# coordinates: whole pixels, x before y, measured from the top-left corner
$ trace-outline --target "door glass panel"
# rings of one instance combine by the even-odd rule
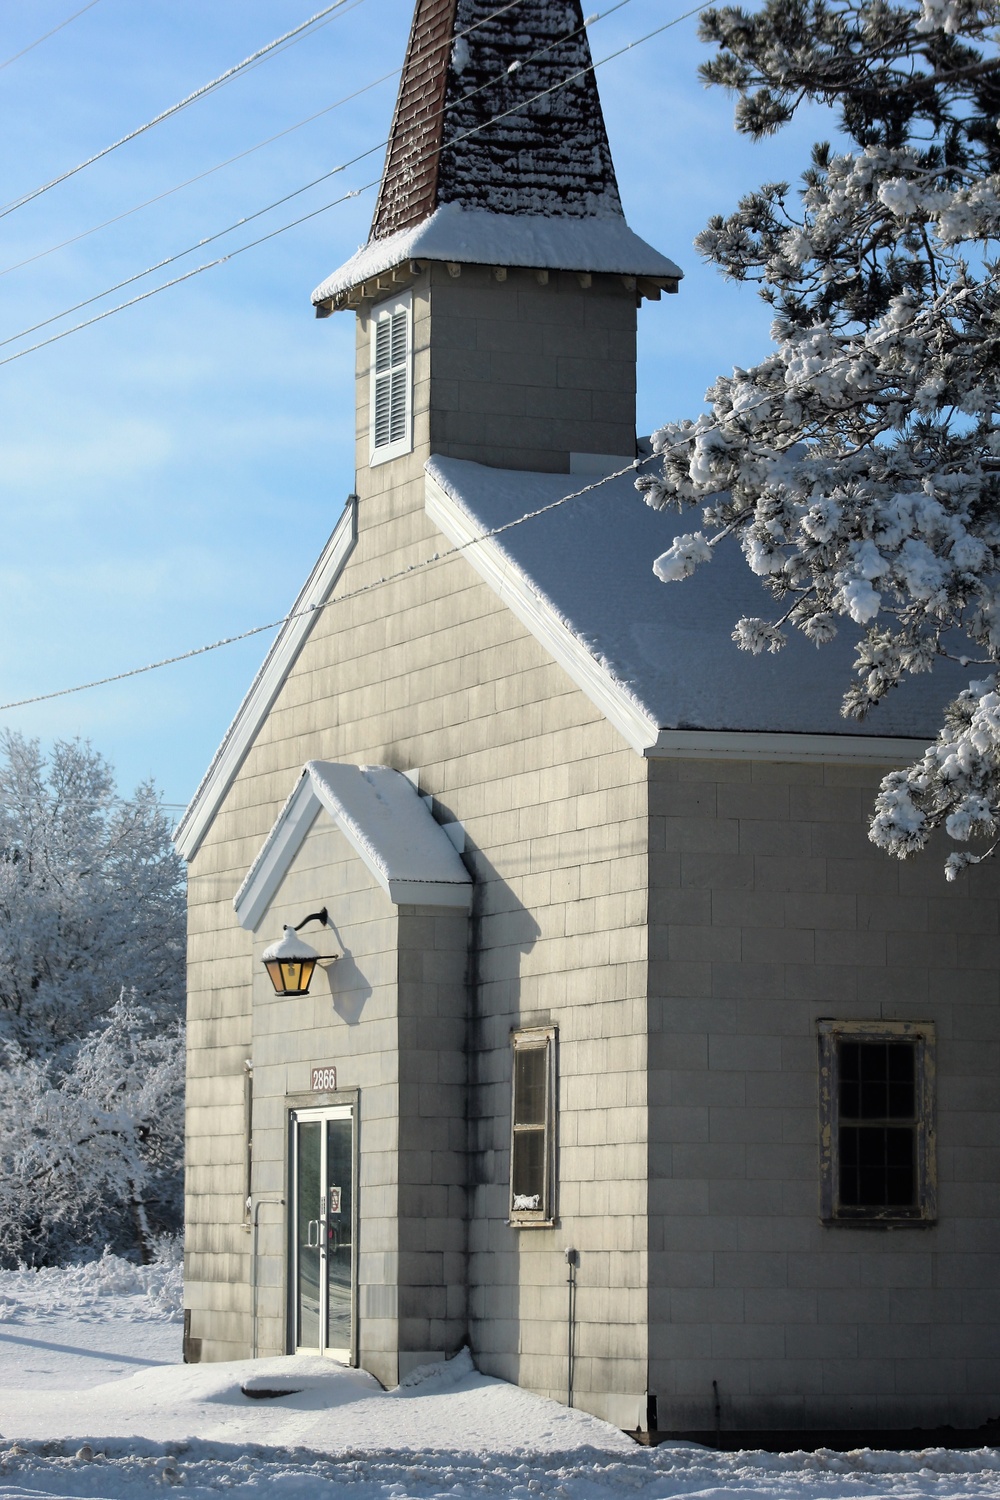
[[[328,1285],[326,1347],[331,1350],[349,1351],[351,1347],[353,1172],[352,1120],[348,1118],[327,1120],[327,1213],[326,1236]]]
[[[320,1347],[321,1181],[322,1126],[320,1122],[300,1122],[297,1129],[296,1185],[297,1189],[296,1238],[297,1248],[297,1346],[316,1350]]]

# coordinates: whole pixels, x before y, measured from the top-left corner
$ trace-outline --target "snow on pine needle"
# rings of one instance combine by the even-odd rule
[[[752,652],[779,651],[793,629],[822,646],[845,624],[861,628],[854,683],[845,684],[843,714],[862,719],[907,675],[929,671],[946,655],[977,668],[970,686],[949,709],[937,742],[917,764],[884,780],[869,834],[875,843],[902,858],[922,848],[937,827],[959,842],[995,839],[1000,823],[1000,425],[1000,175],[998,3],[976,0],[844,1],[768,0],[752,14],[730,7],[703,13],[700,32],[719,49],[701,71],[705,80],[737,93],[736,128],[757,139],[777,130],[808,100],[835,108],[850,150],[818,144],[798,194],[782,182],[748,193],[731,215],[714,217],[697,242],[702,254],[730,279],[755,282],[774,311],[772,352],[754,366],[719,378],[706,395],[712,410],[697,419],[667,423],[652,438],[661,468],[637,481],[650,506],[702,507],[703,529],[680,537],[653,565],[659,578],[674,583],[709,561],[723,538],[737,538],[749,566],[776,605],[771,617],[734,621],[736,645]],[[982,844],[948,859],[948,876],[983,857]]]

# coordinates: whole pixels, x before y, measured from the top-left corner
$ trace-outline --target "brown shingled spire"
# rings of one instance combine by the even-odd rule
[[[620,217],[622,211],[579,0],[521,0],[498,15],[503,0],[417,0],[370,240],[379,240],[423,221],[445,202],[506,214],[537,214],[564,217]]]

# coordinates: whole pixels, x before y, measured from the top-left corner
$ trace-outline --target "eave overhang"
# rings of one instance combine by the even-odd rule
[[[593,276],[605,274],[622,277],[638,296],[656,299],[663,292],[676,292],[683,273],[675,263],[636,235],[620,215],[590,218],[498,213],[446,204],[419,224],[363,247],[311,294],[318,317],[392,290],[418,275],[427,261],[453,266],[480,265],[501,269],[518,268],[543,272],[564,271]]]

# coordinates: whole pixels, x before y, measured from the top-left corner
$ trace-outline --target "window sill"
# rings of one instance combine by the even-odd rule
[[[552,1218],[525,1214],[511,1214],[507,1221],[509,1227],[518,1229],[529,1228],[538,1228],[543,1229],[556,1227],[556,1220]]]
[[[903,1214],[887,1213],[875,1214],[839,1215],[820,1219],[824,1227],[869,1230],[925,1229],[936,1227],[938,1219],[919,1213]]]
[[[371,450],[369,463],[369,467],[373,468],[391,460],[407,455],[413,451],[413,442],[409,438],[380,448]]]

